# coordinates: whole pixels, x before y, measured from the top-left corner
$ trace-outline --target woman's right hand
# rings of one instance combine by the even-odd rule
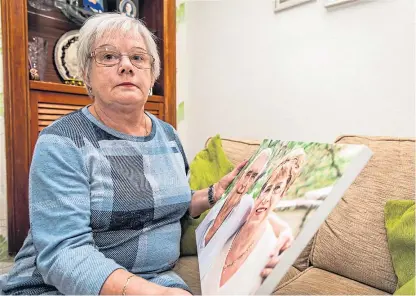
[[[108,277],[101,290],[99,295],[120,295],[124,288],[127,295],[179,295],[188,296],[193,295],[185,290],[179,288],[175,288],[165,287],[149,281],[142,278],[143,277],[135,276],[131,277],[133,274],[125,270],[121,269],[117,269]],[[127,281],[130,276],[131,280]]]

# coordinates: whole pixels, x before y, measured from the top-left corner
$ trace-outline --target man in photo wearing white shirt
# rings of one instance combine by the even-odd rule
[[[240,211],[237,210],[237,207],[248,190],[256,181],[266,168],[273,149],[267,148],[260,152],[252,162],[243,172],[228,195],[217,203],[211,210],[196,230],[196,235],[200,275],[201,279],[210,265],[210,257],[215,256],[229,237],[235,233],[245,221],[249,212],[245,209],[253,207],[253,201],[250,199],[245,199]]]

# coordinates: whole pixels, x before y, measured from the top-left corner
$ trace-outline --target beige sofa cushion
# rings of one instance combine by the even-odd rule
[[[280,288],[281,286],[286,285],[287,282],[291,281],[301,273],[301,271],[296,268],[292,266],[291,266],[287,273],[285,275],[280,282],[278,286],[277,288],[276,286],[276,290]]]
[[[314,267],[311,267],[301,273],[300,273],[279,287],[278,290],[274,292],[274,295],[381,295],[386,293],[380,290],[370,287],[358,282]]]
[[[173,271],[177,272],[188,285],[194,295],[201,295],[200,279],[199,274],[198,261],[197,256],[185,256],[180,258],[175,267]],[[292,266],[281,281],[280,285],[283,285],[294,277],[301,273],[301,272]]]
[[[201,295],[200,280],[198,262],[197,256],[185,256],[180,258],[176,265],[175,264],[174,270],[188,285],[194,295]]]
[[[247,159],[258,149],[261,142],[257,141],[248,141],[228,139],[222,139],[222,146],[225,153],[229,160],[235,165],[239,164],[245,159]],[[205,147],[207,147],[207,144],[210,138],[206,141]]]
[[[393,293],[397,283],[389,253],[388,248],[384,223],[384,205],[388,199],[413,199],[415,195],[414,139],[401,139],[374,137],[365,137],[345,136],[340,138],[337,142],[342,143],[365,144],[373,151],[374,155],[367,165],[346,193],[340,202],[319,230],[316,236],[310,258],[313,266],[353,279],[389,293]]]

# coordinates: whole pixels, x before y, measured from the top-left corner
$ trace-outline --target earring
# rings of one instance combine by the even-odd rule
[[[86,86],[89,96],[93,98],[94,96],[92,91],[92,87],[87,85]]]
[[[153,90],[154,89],[150,88],[148,94],[150,96],[154,95],[153,94]]]

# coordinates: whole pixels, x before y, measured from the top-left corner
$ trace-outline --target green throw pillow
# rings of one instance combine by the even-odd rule
[[[221,140],[219,134],[214,137],[212,137],[207,147],[198,153],[190,165],[190,175],[189,182],[191,189],[198,190],[206,188],[212,184],[217,182],[224,176],[233,170],[234,166],[228,159],[222,148]],[[205,217],[208,212],[207,210],[196,219],[186,216],[182,220],[182,234],[180,248],[181,254],[182,256],[193,255],[197,255],[195,231],[199,224]]]
[[[386,203],[385,208],[385,223],[386,227],[388,244],[395,272],[398,279],[398,284],[394,295],[415,295],[415,210],[415,201],[411,200],[391,200]]]

